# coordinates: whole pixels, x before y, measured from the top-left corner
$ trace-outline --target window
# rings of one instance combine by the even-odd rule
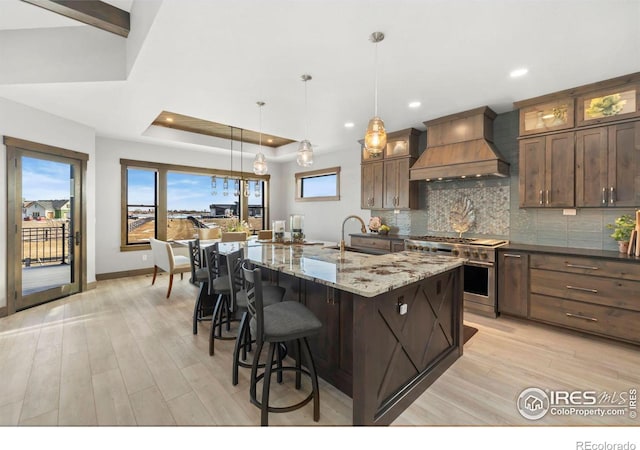
[[[149,238],[156,237],[157,233],[157,172],[153,170],[132,168],[127,168],[127,221],[126,244],[141,244],[149,242]]]
[[[328,201],[340,199],[340,167],[335,167],[331,168],[313,171],[297,173],[295,174],[296,182],[296,201]]]
[[[147,249],[150,237],[168,241],[192,239],[197,232],[197,228],[203,226],[218,226],[224,228],[234,224],[238,221],[247,221],[253,230],[265,229],[264,223],[268,223],[268,187],[269,175],[257,176],[251,180],[246,181],[238,179],[239,173],[219,170],[128,160],[121,159],[122,185],[122,215],[121,250]],[[249,187],[249,198],[242,195],[245,184]]]

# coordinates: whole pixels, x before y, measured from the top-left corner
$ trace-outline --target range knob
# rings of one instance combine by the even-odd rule
[[[484,252],[480,254],[480,257],[483,259],[487,259],[488,257],[487,253],[485,252]]]
[[[453,251],[452,249],[452,253],[454,256],[458,256],[460,252],[459,251],[458,249],[454,249]]]
[[[464,255],[465,257],[469,257],[470,255],[470,254],[469,250],[464,250]]]
[[[474,250],[473,252],[473,256],[477,258],[479,257],[479,252]]]
[[[436,252],[439,250],[435,247],[432,247],[431,250],[431,252]]]

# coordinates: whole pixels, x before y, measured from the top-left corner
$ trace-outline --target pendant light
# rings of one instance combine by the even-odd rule
[[[258,198],[261,196],[260,182],[261,184],[260,180],[256,180],[254,190],[254,195],[257,199]]]
[[[234,128],[230,127],[230,173],[232,172],[233,162],[232,152],[233,146],[233,129]],[[229,195],[229,176],[225,176],[224,180],[223,181],[223,196],[226,196],[225,197]]]
[[[375,65],[374,69],[375,77],[374,87],[375,85],[374,104],[374,117],[369,121],[364,140],[365,147],[372,157],[379,156],[383,151],[386,146],[387,136],[382,119],[378,115],[378,92],[377,61],[377,44],[384,39],[384,34],[381,32],[375,32],[371,34],[370,39],[375,45]]]
[[[217,196],[217,178],[215,175],[211,177],[211,193],[213,197]]]
[[[244,198],[249,197],[249,180],[245,180],[244,176],[243,165],[243,129],[241,129],[240,149],[241,165],[240,178],[242,185],[243,190],[243,194]]]
[[[262,127],[262,107],[266,104],[263,102],[258,100],[257,104],[260,112],[259,117],[259,147],[258,152],[255,157],[253,164],[253,170],[254,174],[258,175],[262,175],[266,174],[268,169],[266,160],[265,156],[262,152],[262,133],[261,135]]]
[[[306,138],[300,142],[299,147],[297,153],[297,165],[304,167],[310,167],[313,163],[313,148],[309,140]],[[304,74],[300,77],[305,84],[305,136],[308,137],[308,119],[307,96],[307,82],[312,79],[311,75]]]

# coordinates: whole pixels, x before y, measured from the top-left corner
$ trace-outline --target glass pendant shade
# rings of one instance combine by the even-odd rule
[[[228,179],[226,176],[223,181],[223,196],[228,196],[229,192],[229,186]]]
[[[234,197],[238,197],[240,193],[239,190],[239,185],[238,180],[233,180],[234,189],[233,191],[233,195]]]
[[[245,198],[250,196],[249,183],[248,179],[247,181],[244,182],[243,196],[245,197]]]
[[[211,179],[211,192],[212,196],[217,196],[217,180],[216,176],[212,176]]]
[[[259,175],[263,175],[267,173],[268,169],[266,159],[263,153],[260,152],[256,154],[253,164],[253,170],[254,174]]]
[[[307,139],[301,141],[297,153],[297,158],[296,160],[298,165],[304,167],[310,167],[313,163],[313,149],[311,144]]]
[[[385,149],[387,141],[387,135],[384,126],[383,120],[376,116],[369,121],[365,136],[365,147],[371,155],[380,155]]]

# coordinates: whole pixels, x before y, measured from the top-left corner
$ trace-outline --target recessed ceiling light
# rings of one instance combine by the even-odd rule
[[[421,106],[421,102],[419,101],[413,101],[408,104],[408,106],[411,108],[417,108]]]
[[[174,119],[170,117],[166,117],[168,118],[164,119],[168,122],[173,122]]]
[[[269,143],[273,143],[273,139],[270,138],[266,141]]]
[[[347,122],[343,125],[347,128],[353,128],[355,124],[352,122]]]
[[[523,76],[528,73],[528,69],[526,68],[518,68],[520,69],[516,69],[510,72],[510,77],[515,78]]]

